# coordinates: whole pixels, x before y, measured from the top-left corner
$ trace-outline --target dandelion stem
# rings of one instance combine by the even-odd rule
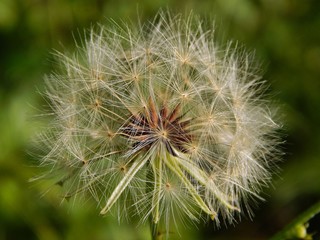
[[[159,227],[159,223],[155,223],[151,217],[150,220],[150,229],[152,237],[152,240],[160,240],[162,238],[158,228]]]

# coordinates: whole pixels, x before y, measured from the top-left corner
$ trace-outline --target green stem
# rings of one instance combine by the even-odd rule
[[[161,240],[162,238],[162,236],[159,231],[158,226],[159,228],[159,223],[155,223],[152,219],[151,217],[150,219],[150,229],[152,237],[152,240]]]
[[[314,217],[316,214],[320,213],[320,202],[318,202],[310,208],[304,212],[295,219],[282,230],[272,237],[270,240],[281,240],[294,239],[298,238],[299,239],[306,239],[307,236],[306,225],[310,219]]]

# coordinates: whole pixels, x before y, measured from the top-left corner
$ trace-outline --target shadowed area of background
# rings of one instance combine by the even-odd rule
[[[74,40],[81,44],[81,37],[85,36],[84,30],[94,26],[98,22],[108,24],[107,19],[137,21],[138,14],[142,22],[153,17],[160,7],[168,8],[175,12],[187,12],[191,9],[205,19],[213,17],[219,29],[216,33],[223,33],[222,39],[232,39],[249,50],[255,50],[256,59],[260,61],[270,88],[269,93],[280,107],[279,113],[284,125],[284,150],[286,154],[279,165],[281,169],[274,177],[273,186],[265,190],[265,202],[259,203],[253,220],[243,217],[241,223],[216,230],[211,223],[179,228],[184,239],[267,239],[313,203],[320,199],[320,33],[320,2],[316,0],[210,0],[204,1],[188,0],[184,1],[174,0],[135,1],[125,0],[112,1],[88,0],[0,0],[0,199],[0,240],[9,239],[43,239],[47,240],[66,239],[105,239],[109,240],[126,239],[150,239],[148,226],[137,227],[126,223],[118,224],[115,216],[101,217],[95,203],[89,199],[79,199],[61,203],[61,197],[58,185],[43,196],[46,187],[44,183],[31,183],[27,181],[40,171],[35,167],[38,160],[27,152],[32,150],[30,139],[46,123],[33,116],[40,113],[45,103],[38,93],[43,89],[43,75],[49,73],[55,65],[51,56],[53,50],[72,52],[75,47]],[[315,217],[308,231],[315,231],[320,221]],[[171,239],[179,239],[179,233],[173,233]]]

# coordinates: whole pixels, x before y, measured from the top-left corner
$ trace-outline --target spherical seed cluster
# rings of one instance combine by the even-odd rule
[[[66,189],[66,198],[83,193],[90,193],[102,208],[101,213],[106,214],[117,205],[119,217],[126,213],[139,214],[144,221],[150,216],[155,224],[162,220],[168,225],[171,217],[180,216],[196,220],[208,215],[218,223],[220,219],[231,222],[235,214],[249,208],[249,198],[259,198],[260,187],[266,185],[270,178],[270,163],[274,156],[277,140],[274,133],[278,126],[274,121],[268,102],[261,99],[261,80],[250,67],[250,56],[230,47],[222,50],[214,41],[213,32],[203,30],[201,23],[193,18],[171,17],[160,12],[153,22],[135,29],[116,25],[112,27],[101,27],[98,32],[92,31],[84,46],[80,48],[78,54],[72,57],[58,54],[62,67],[62,73],[53,74],[46,79],[47,89],[45,94],[49,101],[54,118],[50,129],[41,137],[46,148],[41,164],[51,166],[50,174]]]

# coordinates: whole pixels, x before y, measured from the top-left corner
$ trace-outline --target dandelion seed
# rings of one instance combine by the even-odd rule
[[[154,224],[163,221],[169,230],[169,220],[175,222],[176,217],[198,221],[206,214],[218,224],[222,221],[231,223],[239,212],[250,211],[250,198],[260,198],[260,189],[270,181],[270,168],[276,153],[277,136],[275,132],[279,127],[273,119],[273,112],[268,102],[261,97],[262,81],[250,67],[249,56],[229,47],[220,49],[214,41],[213,31],[204,31],[202,24],[191,16],[185,21],[181,16],[171,17],[165,13],[159,13],[154,21],[135,30],[125,27],[101,27],[99,32],[92,31],[84,46],[80,48],[77,56],[70,58],[62,54],[58,54],[62,64],[62,72],[48,76],[46,96],[49,100],[54,119],[51,128],[41,137],[46,148],[41,164],[51,166],[50,174],[59,176],[58,182],[67,190],[66,197],[89,193],[97,200],[102,209],[100,214],[108,214],[111,209],[118,209],[119,218],[127,213],[140,215],[143,221],[151,217]]]

